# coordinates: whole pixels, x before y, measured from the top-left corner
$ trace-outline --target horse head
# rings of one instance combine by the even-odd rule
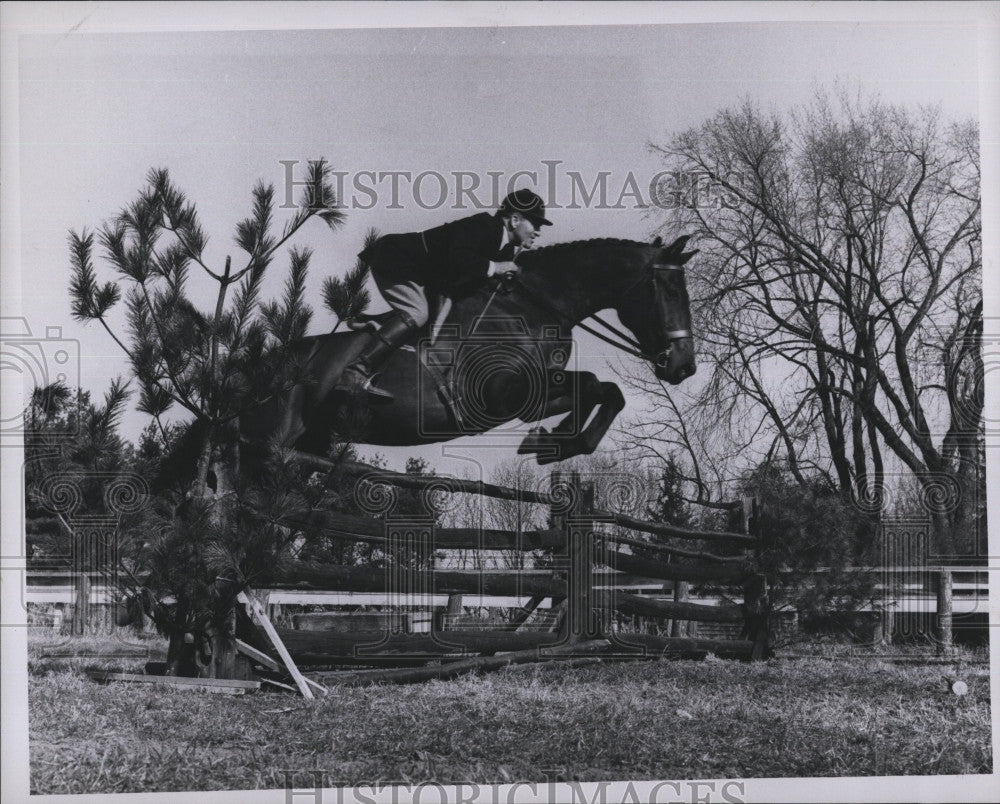
[[[615,306],[619,319],[634,335],[643,353],[651,359],[656,377],[676,386],[695,373],[696,368],[689,302],[685,279],[684,265],[697,251],[683,251],[689,237],[678,237],[670,246],[663,247],[659,238],[649,247],[651,259],[641,268],[637,279],[623,292]]]

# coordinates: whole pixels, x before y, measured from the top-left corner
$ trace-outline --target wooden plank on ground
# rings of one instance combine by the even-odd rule
[[[259,690],[262,682],[238,680],[151,675],[98,671],[93,671],[88,674],[92,679],[101,683],[122,682],[135,683],[167,687],[179,690],[199,691],[217,694],[242,695]]]
[[[558,644],[561,639],[556,634],[532,632],[519,633],[500,630],[495,631],[479,630],[449,631],[427,634],[389,634],[383,631],[346,633],[340,632],[305,631],[277,628],[278,635],[290,654],[301,664],[324,664],[339,663],[343,660],[377,663],[391,659],[395,661],[407,657],[420,661],[456,654],[493,653],[531,649]]]
[[[487,657],[478,657],[452,663],[427,667],[372,671],[331,672],[316,674],[328,683],[344,686],[360,686],[376,683],[418,683],[435,679],[444,680],[453,678],[464,673],[476,671],[482,672],[498,670],[511,665],[578,657],[582,654],[601,653],[611,645],[606,639],[579,642],[573,645],[564,645],[540,650],[536,648]]]
[[[252,660],[275,672],[282,672],[282,667],[280,664],[265,653],[253,647],[242,640],[236,638],[236,650]]]
[[[265,632],[288,671],[294,680],[301,693],[306,699],[313,700],[315,697],[282,641],[259,601],[250,592],[240,592],[237,598],[239,602],[249,606],[257,623]]]

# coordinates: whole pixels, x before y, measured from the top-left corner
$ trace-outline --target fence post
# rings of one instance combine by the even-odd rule
[[[86,569],[82,569],[78,574],[75,580],[75,599],[71,624],[71,633],[77,636],[84,635],[91,620],[91,583],[90,572]]]
[[[671,626],[671,636],[676,637],[687,636],[691,635],[690,630],[695,623],[691,621],[673,619]],[[674,581],[673,598],[674,602],[688,602],[689,598],[689,581]]]
[[[463,611],[463,593],[454,593],[449,595],[447,604],[445,610],[441,614],[439,628],[441,630],[449,630],[454,629]]]
[[[744,602],[743,607],[745,622],[743,627],[747,637],[753,644],[750,660],[762,660],[771,656],[770,641],[770,603],[767,578],[760,570],[763,534],[760,525],[760,507],[759,500],[755,498],[743,505],[744,532],[756,536],[757,541],[754,547],[755,560],[758,564],[757,571],[743,582]]]
[[[567,567],[566,631],[568,642],[574,642],[591,638],[600,630],[594,621],[593,604],[593,524],[590,515],[594,507],[594,486],[592,482],[582,483],[578,472],[573,472],[567,477],[557,470],[550,473],[550,490],[554,491],[561,485],[568,483],[571,504],[564,513],[558,512],[557,504],[553,504],[552,527],[562,529],[566,536],[568,560]]]
[[[938,655],[945,656],[951,653],[953,649],[953,635],[952,631],[953,617],[953,580],[951,571],[946,568],[940,568],[936,575],[936,583],[938,642],[937,651]]]
[[[570,539],[570,569],[568,581],[570,636],[571,641],[600,638],[601,630],[595,614],[593,598],[594,574],[594,524],[591,517],[594,509],[595,489],[593,481],[581,481],[578,473],[574,472],[572,480],[576,494],[568,525],[567,534]]]

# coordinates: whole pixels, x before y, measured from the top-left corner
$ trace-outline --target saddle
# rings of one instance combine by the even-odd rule
[[[347,328],[353,331],[377,331],[393,311],[388,310],[383,312],[371,314],[367,313],[361,313],[345,321]]]
[[[463,424],[454,386],[454,377],[450,366],[443,365],[436,359],[434,350],[420,349],[417,359],[434,383],[439,398],[452,418],[452,424],[461,429]],[[380,313],[361,313],[343,322],[350,331],[369,333],[369,337],[373,337],[393,311],[388,310]],[[433,318],[424,325],[413,331],[404,343],[399,346],[399,351],[418,352],[417,344],[422,341],[426,342],[435,322]]]

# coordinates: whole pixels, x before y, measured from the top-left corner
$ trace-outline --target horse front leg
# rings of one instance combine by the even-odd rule
[[[624,398],[619,388],[613,383],[599,381],[591,372],[569,372],[557,370],[550,372],[550,394],[538,419],[566,413],[550,433],[540,426],[530,432],[518,449],[519,454],[535,454],[537,462],[541,465],[557,462],[581,454],[590,454],[596,449],[618,414],[624,407]],[[591,423],[584,425],[597,408]]]

